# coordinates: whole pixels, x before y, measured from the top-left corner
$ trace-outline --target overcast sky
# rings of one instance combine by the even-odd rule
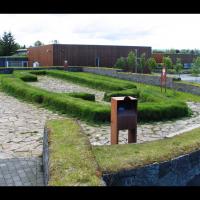
[[[200,14],[0,14],[0,35],[2,36],[4,31],[11,31],[16,40],[19,44],[28,46],[33,45],[35,41],[39,40],[45,44],[49,44],[53,40],[57,40],[62,44],[90,44],[113,45],[147,46],[150,46],[154,49],[167,49],[171,48],[182,49],[193,49],[195,48],[200,49]]]

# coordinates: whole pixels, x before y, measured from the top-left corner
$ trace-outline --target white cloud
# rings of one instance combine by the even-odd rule
[[[90,44],[131,45],[152,46],[152,48],[200,48],[200,30],[199,26],[200,16],[199,14],[0,14],[0,28],[1,32],[0,35],[2,35],[4,31],[11,31],[15,37],[17,42],[22,45],[25,44],[28,46],[33,45],[36,40],[39,40],[46,44],[53,40],[57,40],[61,43],[66,44]]]

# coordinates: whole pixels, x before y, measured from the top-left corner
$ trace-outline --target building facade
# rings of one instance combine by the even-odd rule
[[[155,58],[156,62],[159,63],[163,63],[163,57],[170,57],[172,59],[172,63],[175,64],[178,57],[179,59],[180,57],[181,62],[184,66],[188,66],[190,67],[194,60],[195,59],[197,58],[197,55],[191,54],[182,54],[178,53],[174,54],[166,53],[152,53],[152,57]]]
[[[152,51],[151,47],[137,46],[123,46],[101,45],[82,45],[60,44],[50,44],[52,45],[47,45],[35,47],[28,48],[28,54],[29,66],[32,66],[35,61],[39,62],[39,66],[63,66],[66,59],[68,62],[69,66],[90,66],[109,67],[113,67],[119,57],[127,57],[130,51],[134,51],[139,59],[142,53],[145,53],[147,59],[152,56]]]

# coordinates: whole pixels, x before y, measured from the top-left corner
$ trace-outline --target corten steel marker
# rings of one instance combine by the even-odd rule
[[[161,83],[161,91],[162,93],[162,88],[164,84],[165,90],[165,94],[166,92],[166,79],[167,81],[166,72],[166,68],[167,67],[163,66],[161,74],[161,79],[160,77]]]
[[[118,144],[119,130],[129,129],[128,130],[128,143],[136,143],[137,139],[137,99],[129,96],[125,97],[112,97],[111,100],[111,144]]]
[[[68,61],[66,59],[64,62],[64,69],[65,71],[68,67]]]

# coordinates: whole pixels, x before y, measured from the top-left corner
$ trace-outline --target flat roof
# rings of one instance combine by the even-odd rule
[[[66,45],[75,46],[106,46],[121,47],[135,47],[135,48],[139,47],[152,48],[151,46],[138,46],[124,45],[106,45],[92,44],[49,44],[45,45],[42,45],[37,47],[47,46],[56,45],[54,46],[58,45],[57,46],[61,45],[65,45],[68,46]],[[35,47],[28,47],[31,48],[37,48]]]

